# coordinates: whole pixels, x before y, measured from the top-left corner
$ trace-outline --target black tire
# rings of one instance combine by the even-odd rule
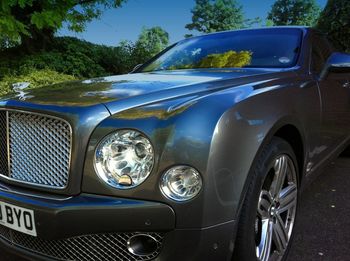
[[[256,228],[257,209],[261,190],[266,179],[276,158],[281,155],[288,155],[293,162],[297,178],[298,180],[298,166],[295,154],[289,143],[282,139],[275,136],[270,143],[264,147],[257,159],[257,160],[249,176],[248,187],[242,207],[240,217],[238,223],[237,234],[235,242],[235,247],[233,256],[233,260],[242,261],[251,261],[258,260],[256,252]],[[289,250],[293,237],[291,236],[288,244],[283,256],[282,260],[285,260]],[[298,201],[295,208],[297,212]]]

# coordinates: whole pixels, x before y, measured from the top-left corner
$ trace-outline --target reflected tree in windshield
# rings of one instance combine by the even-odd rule
[[[243,51],[237,52],[233,51],[229,51],[224,53],[210,54],[203,58],[198,62],[194,63],[189,59],[184,58],[178,63],[165,69],[171,70],[184,69],[207,68],[241,68],[245,66],[250,65],[252,57],[252,52],[248,51]]]
[[[217,33],[209,35],[196,37],[181,41],[162,53],[140,68],[139,72],[146,72],[168,70],[188,69],[209,68],[240,68],[244,67],[259,68],[287,68],[295,65],[299,56],[301,41],[301,31],[297,29],[292,28],[284,31],[277,31],[266,29],[247,30]]]
[[[240,68],[251,64],[252,56],[252,52],[248,51],[243,51],[237,52],[233,51],[229,51],[221,54],[212,54],[202,59],[198,66],[200,68]]]

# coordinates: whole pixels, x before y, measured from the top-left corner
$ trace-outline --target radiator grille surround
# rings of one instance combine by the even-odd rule
[[[12,181],[38,186],[56,189],[63,189],[67,187],[68,183],[71,153],[72,133],[70,125],[64,120],[51,116],[34,113],[8,110],[6,111],[2,110],[0,113],[0,172],[1,176]]]
[[[6,117],[7,112],[5,111],[0,111],[0,174],[4,175],[8,175],[9,172],[8,167],[8,156],[7,137],[7,122]]]
[[[90,261],[146,261],[155,259],[160,253],[162,246],[164,235],[163,233],[149,232],[147,234],[153,237],[157,242],[157,249],[153,254],[142,256],[138,256],[131,253],[127,250],[127,240],[138,233],[121,233],[97,234],[87,235],[64,239],[56,240],[46,240],[24,234],[7,228],[0,225],[0,239],[4,240],[10,244],[43,256],[59,260]]]

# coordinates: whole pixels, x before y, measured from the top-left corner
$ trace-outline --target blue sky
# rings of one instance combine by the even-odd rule
[[[191,21],[191,10],[194,5],[194,0],[129,0],[124,4],[122,8],[109,10],[105,11],[100,20],[94,21],[88,24],[85,32],[81,33],[77,33],[71,32],[64,28],[57,33],[61,36],[65,35],[74,36],[95,43],[116,46],[122,40],[128,40],[135,41],[140,33],[143,26],[149,27],[156,26],[161,26],[169,33],[171,42],[175,42],[182,39],[184,35],[189,31],[185,29],[185,25]],[[246,18],[260,17],[265,19],[275,0],[238,0],[242,5]],[[318,4],[323,8],[328,0],[317,0]]]

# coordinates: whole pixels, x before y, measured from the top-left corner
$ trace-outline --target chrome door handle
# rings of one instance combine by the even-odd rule
[[[348,81],[344,83],[342,87],[345,88],[350,88],[350,82]]]

